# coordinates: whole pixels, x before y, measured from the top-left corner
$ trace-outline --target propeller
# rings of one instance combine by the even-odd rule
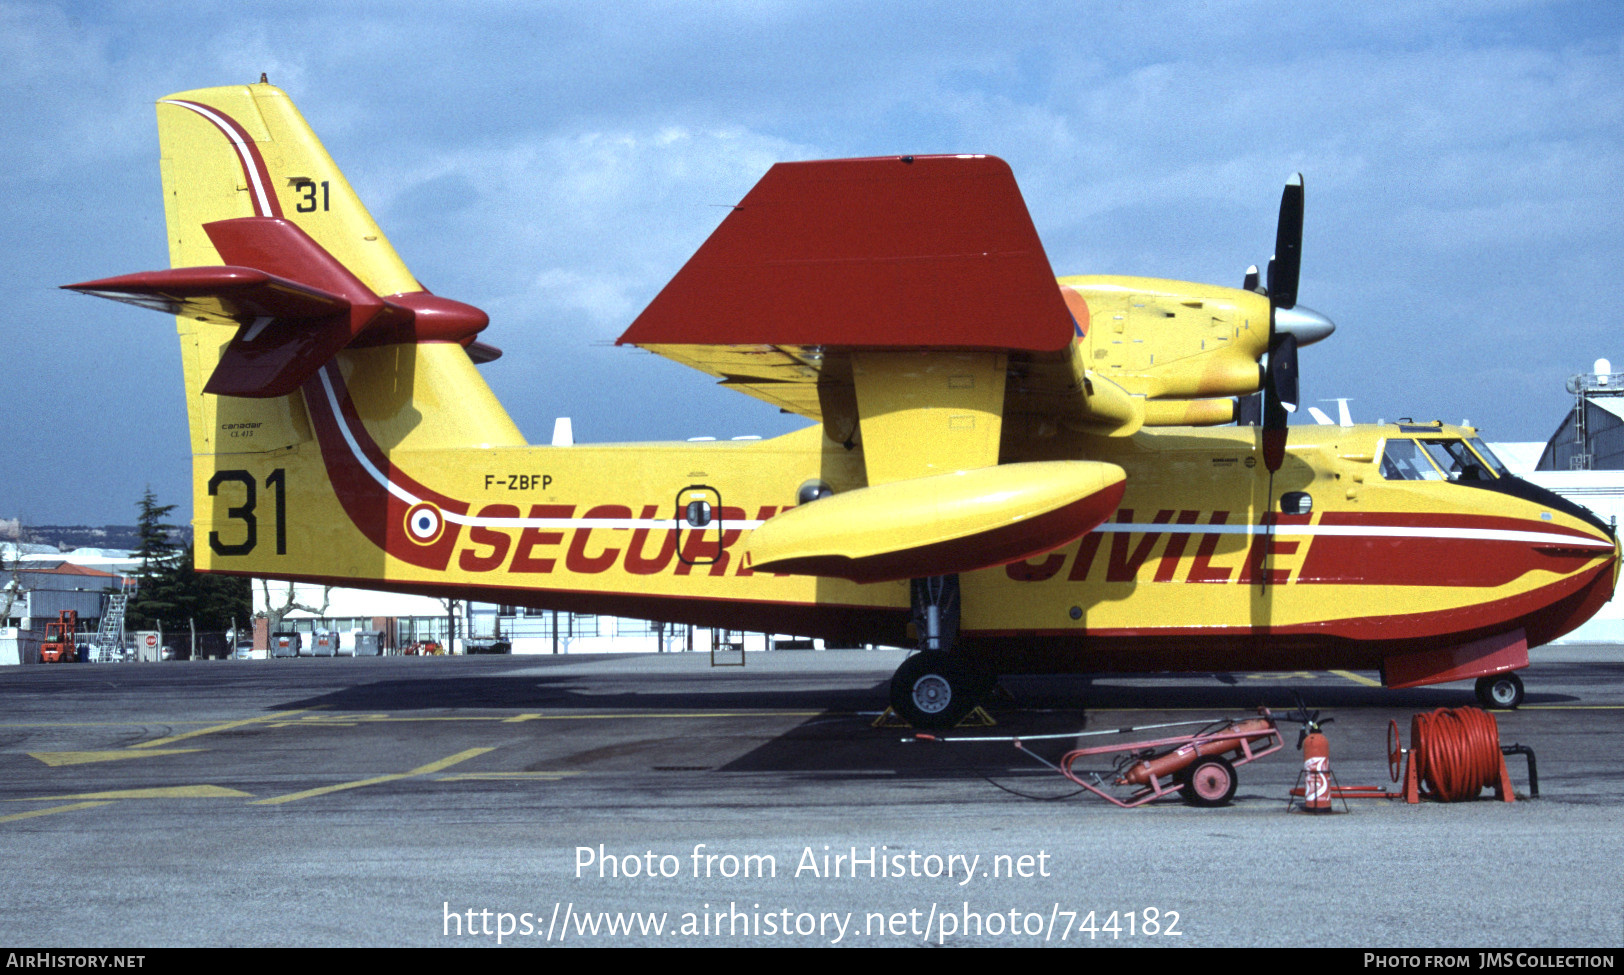
[[[1263,391],[1263,439],[1265,467],[1271,472],[1278,470],[1283,463],[1289,414],[1296,411],[1300,400],[1298,376],[1298,347],[1329,335],[1335,325],[1310,309],[1296,310],[1300,274],[1304,199],[1302,174],[1292,175],[1284,187],[1279,211],[1274,255],[1267,264],[1266,285],[1261,291],[1269,298],[1271,308],[1268,362]],[[1251,290],[1258,290],[1256,266],[1249,268],[1244,282]]]
[[[1336,327],[1327,317],[1297,304],[1300,277],[1304,200],[1303,178],[1299,172],[1286,181],[1279,210],[1274,254],[1262,275],[1256,265],[1247,268],[1242,287],[1268,297],[1270,304],[1270,327],[1266,366],[1261,389],[1261,417],[1256,399],[1248,398],[1243,401],[1236,415],[1261,421],[1264,459],[1267,471],[1276,472],[1283,463],[1289,414],[1296,411],[1300,402],[1298,348],[1328,337]]]

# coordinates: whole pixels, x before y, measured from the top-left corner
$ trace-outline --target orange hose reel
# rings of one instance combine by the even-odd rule
[[[1518,745],[1505,750],[1500,746],[1497,721],[1492,714],[1472,706],[1413,715],[1411,725],[1411,748],[1403,749],[1396,720],[1390,721],[1387,738],[1387,754],[1390,776],[1395,783],[1403,780],[1403,791],[1391,792],[1376,786],[1331,786],[1329,799],[1402,798],[1413,804],[1424,799],[1445,802],[1465,801],[1478,797],[1484,788],[1492,788],[1496,797],[1510,803],[1516,799],[1504,757],[1507,752],[1521,753],[1529,758],[1531,795],[1539,795],[1531,750]],[[1305,741],[1305,760],[1308,756],[1307,744],[1319,737],[1318,750],[1324,751],[1323,736],[1310,735]],[[1291,796],[1303,797],[1306,790],[1301,787],[1292,789]]]
[[[1492,714],[1477,708],[1467,707],[1452,709],[1439,708],[1430,713],[1413,715],[1411,726],[1411,745],[1405,778],[1405,799],[1413,804],[1424,798],[1447,802],[1475,799],[1484,788],[1493,788],[1497,797],[1509,803],[1515,799],[1503,753],[1500,746],[1497,722]],[[1397,767],[1390,753],[1390,767]],[[1390,742],[1396,737],[1390,728]]]

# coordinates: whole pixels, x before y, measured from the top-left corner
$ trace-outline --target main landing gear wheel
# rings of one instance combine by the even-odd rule
[[[966,716],[976,704],[978,683],[974,675],[944,651],[925,650],[911,656],[899,666],[890,683],[890,700],[893,710],[913,727],[923,729],[950,729]]]
[[[1514,671],[1478,678],[1475,687],[1476,696],[1485,709],[1517,709],[1524,699],[1524,686],[1520,677]]]
[[[1199,807],[1215,807],[1229,804],[1237,789],[1238,781],[1233,765],[1223,757],[1213,756],[1201,759],[1190,768],[1179,792],[1186,802]]]

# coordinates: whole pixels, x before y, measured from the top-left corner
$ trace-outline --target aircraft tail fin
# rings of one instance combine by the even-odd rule
[[[68,286],[78,290],[236,329],[213,364],[202,390],[217,395],[273,398],[294,392],[342,348],[412,342],[452,342],[469,349],[489,318],[477,308],[429,294],[412,276],[285,93],[267,84],[190,91],[158,101],[158,111],[172,271],[138,274]],[[488,361],[496,350],[481,345],[471,353]]]
[[[523,440],[472,365],[499,357],[500,351],[475,340],[489,318],[475,307],[428,293],[409,271],[309,126],[282,90],[264,83],[185,91],[159,100],[157,110],[171,269],[85,282],[67,288],[175,314],[181,338],[196,455],[225,451],[221,432],[260,431],[251,443],[230,444],[231,451],[279,449],[311,438],[299,393],[325,365],[338,361],[358,387],[372,386],[392,403],[414,397],[435,408],[385,440],[407,437],[427,446],[463,443],[520,444]]]
[[[250,217],[294,223],[376,296],[408,293],[422,290],[287,94],[271,85],[265,83],[188,91],[158,100],[157,109],[172,267],[211,265],[229,257],[215,234],[198,232],[208,224]]]

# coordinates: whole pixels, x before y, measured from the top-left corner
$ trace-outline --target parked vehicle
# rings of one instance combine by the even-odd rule
[[[76,644],[77,626],[77,610],[62,610],[56,623],[46,623],[46,633],[44,642],[40,645],[39,658],[42,663],[77,662],[78,656]]]

